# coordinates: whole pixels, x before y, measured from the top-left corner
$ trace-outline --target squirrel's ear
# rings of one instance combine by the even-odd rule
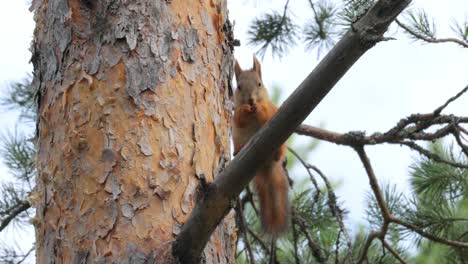
[[[238,81],[241,73],[242,71],[242,70],[237,60],[235,60],[234,70],[236,78],[236,81]]]
[[[261,81],[262,77],[261,70],[261,65],[259,61],[258,60],[254,54],[253,57],[253,69],[258,75]]]

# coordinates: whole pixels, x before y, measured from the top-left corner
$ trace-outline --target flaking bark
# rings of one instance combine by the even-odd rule
[[[35,220],[37,263],[149,263],[165,261],[157,253],[177,235],[195,203],[196,187],[201,176],[213,182],[213,176],[230,156],[229,133],[230,113],[229,96],[232,56],[225,0],[169,1],[160,0],[130,1],[34,0],[31,7],[35,12],[36,27],[32,49],[35,72],[34,84],[38,91],[39,109],[37,155],[38,174],[34,205],[37,212]],[[203,259],[209,263],[232,263],[234,259],[234,218],[229,216],[221,224],[205,248]]]

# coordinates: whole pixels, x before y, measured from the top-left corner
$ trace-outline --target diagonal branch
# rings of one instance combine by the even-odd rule
[[[201,253],[215,228],[229,211],[239,194],[250,181],[260,166],[272,158],[273,154],[280,146],[294,131],[320,102],[339,80],[363,54],[383,39],[383,35],[393,21],[412,0],[398,0],[390,1],[380,0],[359,20],[352,27],[323,59],[279,109],[277,113],[261,128],[223,171],[218,175],[213,183],[207,188],[203,196],[197,203],[173,244],[173,254],[181,263],[197,263]]]
[[[19,201],[15,206],[9,213],[1,222],[0,227],[0,232],[17,216],[23,212],[27,210],[31,207],[30,203],[26,201]]]
[[[410,35],[415,38],[429,43],[455,43],[465,48],[468,48],[468,43],[462,40],[454,38],[436,38],[428,37],[418,33],[410,28],[410,27],[404,24],[397,19],[396,18],[396,23]]]
[[[461,132],[460,126],[456,126],[455,129],[455,133],[453,133],[454,136],[456,141],[461,148],[467,158],[468,156],[468,147],[467,145],[463,143],[462,136],[460,134],[460,130]]]
[[[258,243],[264,251],[266,254],[270,254],[269,248],[268,247],[262,239],[256,234],[247,226],[247,228],[246,226],[248,232]]]
[[[24,262],[28,257],[35,249],[35,246],[31,247],[25,254],[24,253],[21,259],[17,262],[16,263],[16,264],[20,264]]]
[[[382,192],[378,184],[377,179],[368,157],[362,145],[354,146],[354,147],[367,173],[372,191],[376,199],[383,218],[383,222],[379,230],[373,231],[369,234],[362,250],[361,251],[360,256],[357,262],[359,264],[364,262],[367,256],[367,252],[375,238],[379,238],[382,242],[384,247],[388,249],[401,263],[405,263],[398,254],[387,245],[385,241],[385,235],[387,234],[390,223],[394,223],[405,227],[432,241],[451,246],[461,248],[468,248],[468,243],[461,241],[456,241],[442,238],[424,231],[417,226],[392,215],[387,205]]]
[[[448,99],[444,104],[439,107],[434,111],[434,115],[439,115],[442,111],[445,108],[451,103],[456,100],[466,92],[468,91],[468,85],[464,88],[458,93],[454,96]]]
[[[392,222],[398,224],[405,227],[406,228],[415,232],[421,236],[430,240],[436,242],[450,246],[461,248],[468,249],[468,242],[452,240],[439,237],[435,235],[426,232],[422,230],[417,226],[413,224],[404,221],[398,218],[392,216],[391,221]]]
[[[379,206],[381,213],[383,217],[383,222],[380,230],[371,232],[368,237],[361,253],[359,259],[357,263],[359,264],[363,262],[367,256],[367,252],[373,240],[376,238],[384,239],[389,227],[389,225],[392,219],[392,216],[385,201],[384,196],[378,184],[377,179],[369,159],[365,151],[363,146],[356,146],[355,149],[365,169],[368,176],[370,185]]]
[[[381,240],[383,247],[387,249],[401,264],[407,264],[407,263],[393,247],[389,244],[388,243],[385,239],[381,239]]]
[[[306,170],[309,176],[310,180],[314,186],[316,191],[315,198],[314,196],[314,200],[316,203],[321,193],[321,191],[318,185],[318,184],[310,170],[311,170],[310,166],[295,150],[290,147],[287,147],[288,150],[296,157]]]
[[[442,158],[438,155],[426,149],[411,141],[401,141],[400,144],[407,146],[411,149],[412,149],[423,155],[429,159],[455,167],[460,168],[467,169],[468,165],[454,162],[448,161]]]

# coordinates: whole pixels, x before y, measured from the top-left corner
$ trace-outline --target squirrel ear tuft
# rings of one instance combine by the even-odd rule
[[[242,72],[242,70],[237,60],[235,59],[234,71],[235,73],[236,81],[238,82],[240,75]]]
[[[258,60],[254,54],[253,57],[253,69],[258,75],[261,81],[262,77],[261,70],[261,65],[259,61]]]

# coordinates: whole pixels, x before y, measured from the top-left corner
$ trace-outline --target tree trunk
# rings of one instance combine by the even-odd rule
[[[36,189],[31,196],[38,213],[35,218],[37,263],[154,263],[161,250],[174,239],[195,203],[197,186],[200,178],[205,178],[209,183],[230,158],[229,129],[231,110],[229,96],[232,59],[231,34],[228,22],[225,0],[186,1],[152,0],[131,1],[117,0],[34,0],[31,7],[35,12],[36,27],[32,49],[35,72],[34,84],[38,90],[39,109],[37,155],[38,176]],[[235,229],[232,213],[215,231],[203,254],[207,263],[234,263]]]

